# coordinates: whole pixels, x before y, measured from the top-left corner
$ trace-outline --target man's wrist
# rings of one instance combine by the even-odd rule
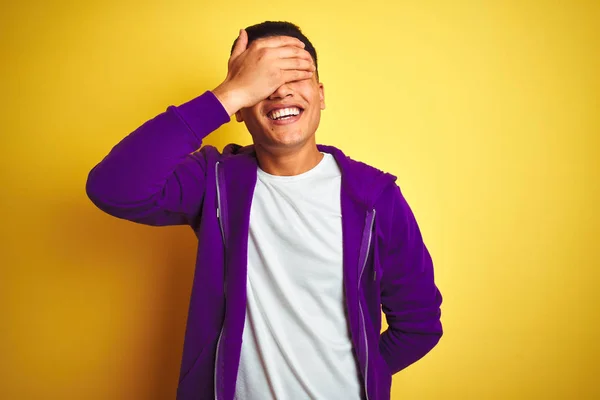
[[[212,92],[215,96],[219,100],[226,111],[230,117],[233,115],[243,107],[240,104],[240,96],[237,91],[228,87],[227,83],[223,83],[216,88]]]

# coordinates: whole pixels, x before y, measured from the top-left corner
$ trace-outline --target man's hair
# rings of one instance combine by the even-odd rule
[[[261,23],[245,28],[248,36],[248,46],[255,40],[260,38],[276,36],[287,36],[297,38],[305,44],[305,49],[312,56],[316,69],[315,74],[318,78],[318,71],[317,56],[315,48],[306,36],[302,33],[300,28],[293,23],[282,21],[266,21]],[[237,37],[232,46],[231,51],[232,53],[237,41]]]

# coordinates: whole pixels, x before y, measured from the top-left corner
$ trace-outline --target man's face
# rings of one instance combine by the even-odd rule
[[[319,125],[321,112],[325,108],[323,84],[318,81],[315,74],[309,79],[292,82],[283,85],[268,97],[252,107],[242,109],[236,114],[236,118],[239,122],[243,121],[253,138],[254,144],[269,149],[287,149],[301,147],[310,140],[314,140],[314,135]]]

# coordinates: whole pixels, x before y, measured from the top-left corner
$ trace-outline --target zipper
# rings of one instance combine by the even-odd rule
[[[359,309],[361,317],[365,349],[365,367],[364,376],[365,390],[366,400],[369,400],[368,387],[368,371],[369,361],[367,333],[362,303],[360,300],[360,282],[367,264],[368,256],[370,249],[372,238],[372,232],[374,224],[376,214],[376,210],[374,208],[371,215],[367,214],[367,218],[366,223],[368,222],[368,218],[370,217],[368,242],[367,243],[366,251],[364,254],[364,259],[358,281],[359,305]]]
[[[223,242],[224,254],[224,294],[225,302],[227,297],[226,282],[226,241],[222,215],[221,196],[220,182],[219,175],[219,162],[217,162],[215,166],[215,171],[217,194],[217,218],[219,222]],[[219,357],[221,340],[224,330],[224,326],[225,322],[224,320],[219,334],[219,336],[217,343],[215,363],[214,372],[214,392],[215,400],[218,400],[218,376]]]
[[[362,322],[364,336],[365,348],[365,353],[366,357],[364,378],[365,386],[365,392],[366,400],[369,400],[368,387],[368,361],[369,359],[368,354],[368,350],[367,335],[365,323],[364,314],[362,306],[362,304],[361,303],[359,309],[360,313]]]

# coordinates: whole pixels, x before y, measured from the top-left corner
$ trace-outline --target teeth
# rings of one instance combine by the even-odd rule
[[[296,107],[292,107],[288,108],[280,109],[272,111],[268,114],[269,118],[274,120],[286,117],[299,115],[300,113],[300,109]]]

